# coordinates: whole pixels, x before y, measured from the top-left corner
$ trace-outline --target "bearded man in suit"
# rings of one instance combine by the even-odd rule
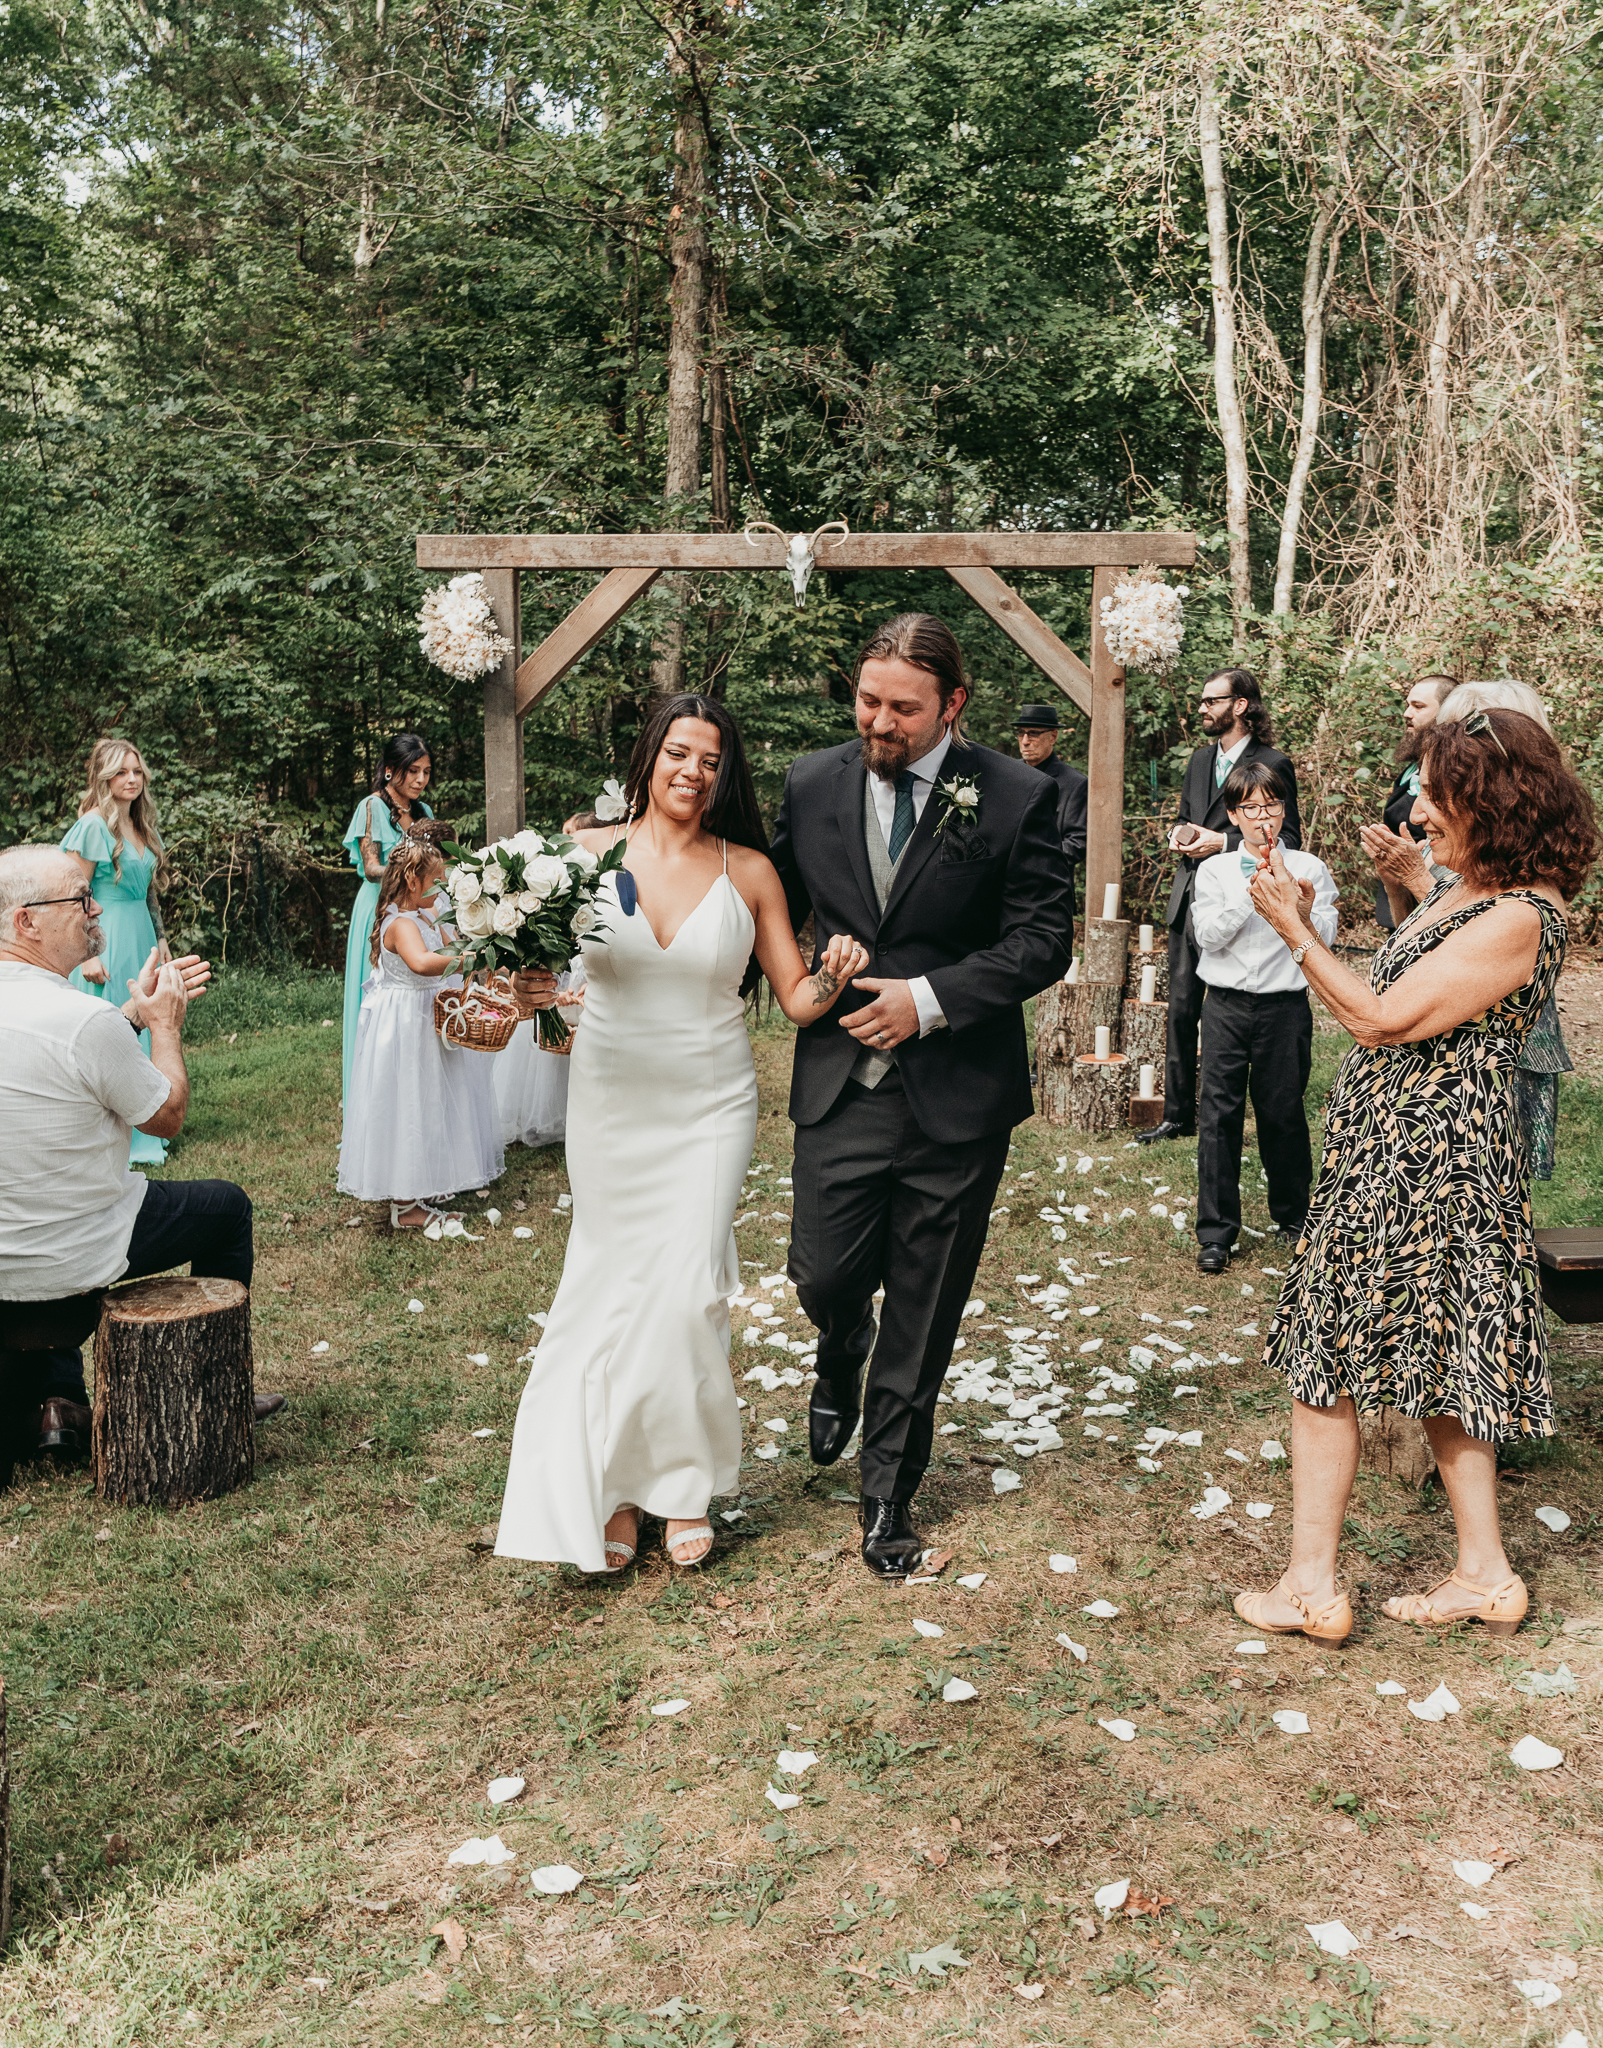
[[[1272,746],[1272,723],[1256,676],[1249,668],[1229,667],[1215,672],[1204,681],[1198,706],[1205,743],[1192,753],[1183,780],[1178,822],[1171,832],[1168,845],[1179,857],[1168,909],[1169,975],[1164,1119],[1152,1130],[1137,1134],[1140,1145],[1195,1135],[1198,1033],[1205,988],[1197,972],[1199,955],[1190,919],[1196,872],[1204,859],[1240,846],[1240,832],[1230,824],[1223,788],[1233,766],[1256,760],[1272,771],[1285,793],[1285,813],[1280,836],[1284,847],[1300,849],[1301,837],[1295,770],[1289,758]]]
[[[797,929],[813,914],[818,958],[835,932],[853,932],[870,946],[873,967],[822,1021],[797,1033],[790,1112],[796,1128],[790,1277],[820,1336],[809,1428],[813,1461],[834,1464],[861,1422],[860,1479],[864,1561],[879,1578],[904,1578],[923,1549],[909,1507],[931,1456],[935,1405],[984,1244],[1012,1127],[1033,1113],[1023,1002],[1063,975],[1072,947],[1072,884],[1058,825],[1058,785],[1028,765],[965,740],[960,723],[969,688],[952,631],[930,614],[894,617],[862,649],[853,678],[859,741],[798,759],[789,772],[771,849]]]

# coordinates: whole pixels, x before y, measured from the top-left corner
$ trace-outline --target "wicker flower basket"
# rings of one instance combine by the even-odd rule
[[[507,991],[471,985],[463,989],[438,992],[433,1001],[433,1025],[444,1045],[482,1052],[499,1052],[509,1044],[520,1021],[517,1003]]]

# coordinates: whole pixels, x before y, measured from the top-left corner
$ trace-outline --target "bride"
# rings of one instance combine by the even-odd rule
[[[767,845],[737,726],[717,700],[679,694],[654,709],[633,751],[626,786],[628,825],[575,835],[598,854],[627,831],[625,867],[602,882],[599,930],[582,942],[587,983],[584,1017],[574,1036],[566,1145],[574,1208],[563,1276],[519,1407],[496,1549],[497,1555],[572,1563],[587,1571],[619,1571],[635,1557],[643,1512],[665,1518],[667,1551],[677,1565],[697,1565],[712,1549],[709,1500],[737,1488],[743,1436],[729,1362],[729,1297],[741,1284],[732,1223],[756,1133],[758,1094],[742,999],[765,974],[788,1019],[814,1023],[869,958],[861,943],[840,935],[808,975]]]

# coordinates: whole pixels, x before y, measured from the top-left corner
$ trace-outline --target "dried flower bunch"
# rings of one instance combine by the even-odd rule
[[[1118,582],[1112,596],[1101,601],[1101,624],[1108,651],[1125,668],[1156,676],[1168,675],[1176,668],[1184,636],[1182,601],[1189,594],[1186,586],[1169,586],[1150,571]]]
[[[511,643],[499,634],[481,573],[473,572],[454,577],[446,585],[436,587],[425,596],[418,618],[420,652],[433,664],[458,681],[472,681],[498,666],[512,650]]]

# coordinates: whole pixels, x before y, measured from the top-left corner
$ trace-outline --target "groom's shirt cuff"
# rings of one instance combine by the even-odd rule
[[[923,1037],[940,1028],[946,1028],[947,1022],[928,979],[922,976],[909,979],[908,986],[914,1001],[919,1023],[919,1036]]]

